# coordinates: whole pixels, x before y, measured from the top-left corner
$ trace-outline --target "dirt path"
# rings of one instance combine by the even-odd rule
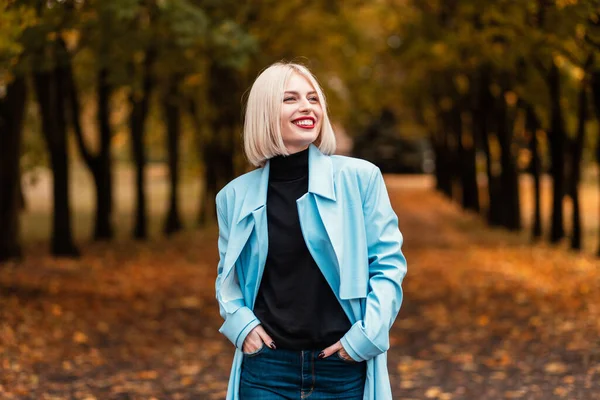
[[[395,398],[402,399],[600,399],[600,278],[598,261],[545,246],[528,246],[520,236],[486,229],[477,218],[464,214],[428,189],[427,181],[410,178],[387,177],[387,181],[405,239],[405,251],[409,265],[403,307],[391,333],[392,343],[389,364]],[[49,259],[42,249],[32,249],[24,262],[7,267],[0,277],[0,399],[223,399],[233,351],[232,345],[216,331],[221,323],[213,293],[216,267],[216,229],[199,232],[188,232],[171,239],[142,243],[122,241],[115,245],[92,244],[83,247],[85,256],[78,261]]]
[[[486,228],[478,217],[466,215],[437,195],[421,189],[401,190],[402,180],[390,178],[387,185],[400,190],[391,190],[404,235],[409,271],[405,281],[405,302],[392,332],[395,348],[390,352],[389,365],[397,398],[482,399],[520,398],[525,399],[600,399],[600,331],[598,298],[600,293],[599,261],[542,245],[530,246],[523,236]]]

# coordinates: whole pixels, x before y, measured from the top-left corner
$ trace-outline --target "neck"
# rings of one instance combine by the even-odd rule
[[[306,149],[296,152],[287,156],[282,155],[276,156],[270,159],[270,180],[279,181],[286,181],[293,180],[308,176],[308,161],[309,151],[307,147]]]
[[[286,148],[289,154],[291,155],[296,153],[301,152],[309,148],[309,144],[305,144],[307,145],[300,145],[296,146],[290,145],[286,145]]]

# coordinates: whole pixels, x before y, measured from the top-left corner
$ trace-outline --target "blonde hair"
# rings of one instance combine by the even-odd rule
[[[285,155],[289,154],[284,144],[281,132],[281,109],[285,87],[291,75],[296,72],[307,79],[316,91],[323,111],[323,119],[320,131],[314,144],[318,146],[321,152],[328,155],[333,154],[336,148],[336,141],[333,129],[328,116],[325,96],[315,77],[305,66],[295,63],[277,62],[268,67],[258,75],[251,88],[246,105],[243,136],[245,155],[254,166],[263,166],[268,159],[278,155]]]

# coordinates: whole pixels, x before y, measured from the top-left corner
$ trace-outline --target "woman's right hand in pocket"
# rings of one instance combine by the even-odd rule
[[[272,349],[276,349],[275,344],[270,336],[266,333],[264,329],[261,325],[257,325],[256,327],[251,330],[245,339],[243,344],[242,351],[247,354],[253,353],[259,350],[263,345],[263,343]]]

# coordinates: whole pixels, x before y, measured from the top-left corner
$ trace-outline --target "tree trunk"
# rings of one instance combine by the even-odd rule
[[[502,225],[502,205],[499,180],[495,172],[495,167],[496,164],[491,151],[490,144],[491,138],[495,137],[491,132],[490,125],[490,114],[493,109],[493,98],[488,90],[491,82],[490,68],[483,66],[480,71],[478,89],[479,107],[476,130],[481,141],[486,159],[486,172],[488,184],[488,194],[487,217],[488,224],[492,226],[498,226]]]
[[[166,121],[167,133],[168,162],[170,181],[170,202],[168,214],[164,227],[164,233],[169,234],[182,230],[182,226],[178,206],[179,170],[178,172],[179,156],[180,120],[180,114],[178,93],[180,77],[172,76],[168,84],[168,92],[164,97],[163,104],[164,116]]]
[[[600,68],[593,71],[591,78],[591,86],[593,98],[593,103],[595,115],[597,121],[598,129],[597,137],[600,137]],[[596,162],[600,171],[600,141],[597,141],[595,152]],[[599,239],[597,254],[600,258],[600,241]],[[599,181],[600,184],[600,178]]]
[[[450,157],[448,145],[448,130],[445,124],[444,112],[441,106],[441,100],[442,96],[440,91],[442,87],[441,77],[434,77],[431,87],[432,96],[431,100],[434,108],[435,118],[434,128],[432,128],[430,135],[435,158],[435,169],[434,173],[436,178],[436,188],[441,194],[445,195],[448,199],[452,199],[452,177],[450,171]]]
[[[13,258],[19,258],[21,254],[19,219],[21,185],[21,177],[19,164],[21,151],[22,131],[24,113],[26,102],[26,83],[24,77],[18,76],[7,86],[5,97],[0,100],[0,220],[2,224],[0,231],[0,262]]]
[[[502,203],[504,204],[503,211],[502,225],[511,230],[518,230],[521,228],[520,217],[520,212],[518,172],[515,159],[512,154],[511,149],[514,125],[514,119],[509,114],[507,105],[503,94],[502,93],[496,102],[497,134],[501,152],[500,156],[501,170],[500,180],[502,188]]]
[[[540,123],[531,104],[525,104],[524,109],[525,109],[526,129],[530,138],[529,144],[531,155],[530,169],[534,183],[534,210],[532,232],[532,238],[535,240],[542,236],[541,209],[541,187],[540,177],[541,173],[541,165],[538,148],[537,133],[540,127]]]
[[[596,161],[598,165],[598,169],[600,170],[600,141],[598,141],[596,148]],[[600,240],[599,243],[597,252],[597,256],[600,257]],[[600,127],[599,125],[597,129],[600,131]],[[599,184],[600,182],[600,173],[599,175]],[[600,114],[600,113],[597,112],[597,114]],[[600,188],[600,183],[599,186]]]
[[[448,141],[447,139],[448,133],[444,124],[440,121],[437,131],[437,138],[436,142],[433,146],[435,154],[435,165],[436,189],[450,199],[452,199],[452,179],[450,161],[450,152],[448,146]],[[442,117],[438,114],[438,120],[443,121]]]
[[[151,72],[155,57],[155,51],[152,49],[148,49],[143,65],[142,77],[143,81],[141,94],[132,89],[129,98],[131,106],[131,112],[129,121],[132,146],[132,151],[136,172],[136,212],[134,232],[134,237],[138,239],[144,239],[148,237],[147,211],[145,188],[145,174],[146,156],[143,143],[145,127],[145,122],[147,118],[151,94],[154,84]]]
[[[476,175],[475,150],[472,129],[472,123],[466,130],[464,126],[461,107],[456,107],[451,115],[454,127],[453,130],[457,140],[457,146],[459,173],[462,190],[461,201],[463,209],[479,212],[479,199]]]
[[[565,137],[565,132],[560,101],[560,71],[553,61],[547,76],[547,84],[549,88],[551,108],[550,127],[549,137],[551,156],[551,173],[553,180],[552,220],[551,227],[550,242],[555,243],[564,237],[563,212],[563,201],[565,181],[564,173],[565,153],[564,155]]]
[[[240,109],[241,87],[236,70],[220,65],[216,62],[212,62],[210,68],[209,97],[214,108],[214,116],[210,122],[211,135],[204,143],[202,151],[205,168],[204,177],[205,189],[202,200],[203,206],[200,211],[198,219],[201,226],[214,219],[216,215],[215,198],[216,193],[226,184],[234,178],[235,174],[234,154],[236,149],[234,135],[242,120],[239,110]]]
[[[444,148],[444,160],[446,168],[445,172],[448,188],[447,187],[449,200],[457,200],[459,195],[462,196],[460,188],[458,187],[461,183],[460,178],[461,162],[458,155],[459,151],[459,136],[456,131],[462,128],[460,123],[457,124],[452,111],[441,111],[444,140],[443,144]]]
[[[202,227],[216,218],[216,205],[215,198],[219,188],[219,179],[217,170],[218,166],[218,160],[215,159],[219,157],[218,150],[213,142],[208,142],[203,149],[203,158],[205,163],[204,184],[205,188],[202,201],[203,205],[202,213],[199,216],[199,223]]]
[[[585,126],[587,119],[587,109],[588,105],[587,94],[588,79],[582,80],[579,94],[577,135],[572,144],[571,159],[571,178],[569,183],[573,209],[572,222],[571,248],[577,250],[581,250],[582,246],[582,235],[580,209],[579,190],[579,185],[581,178],[581,167],[585,137]],[[588,60],[587,65],[592,61],[591,56]]]
[[[204,166],[205,172],[208,167],[205,152],[205,147],[208,142],[203,136],[202,123],[198,114],[197,105],[195,101],[191,99],[188,99],[187,103],[187,109],[191,117],[194,128],[198,153],[201,162]],[[209,209],[208,206],[206,196],[207,189],[206,172],[200,176],[200,187],[202,188],[198,196],[198,205],[197,222],[201,227],[210,220],[216,218],[216,209]]]
[[[68,97],[71,122],[76,136],[78,146],[83,158],[91,173],[95,184],[96,212],[94,235],[95,240],[111,239],[114,235],[111,217],[112,203],[112,181],[110,151],[111,133],[110,124],[109,105],[111,89],[108,83],[108,70],[104,67],[99,70],[97,76],[97,104],[98,108],[97,115],[100,137],[100,148],[98,154],[92,154],[85,143],[83,131],[80,120],[81,110],[78,91],[69,57],[65,66],[68,88]],[[61,39],[59,43],[65,53],[68,52],[64,43]]]
[[[25,196],[23,186],[23,182],[20,178],[19,190],[19,194],[18,195],[19,199],[18,202],[19,202],[18,206],[20,211],[22,211],[26,210],[27,206],[27,202]]]
[[[108,69],[104,67],[99,70],[97,78],[98,82],[97,86],[98,94],[98,112],[97,117],[100,136],[100,148],[97,157],[97,174],[95,174],[96,196],[96,223],[94,233],[95,240],[106,239],[110,239],[114,237],[114,233],[112,217],[113,205],[113,183],[112,170],[111,145],[112,133],[110,123],[110,100],[112,89],[108,81]]]
[[[53,211],[52,254],[64,256],[78,256],[79,252],[75,246],[72,239],[70,205],[68,189],[69,177],[69,169],[67,149],[67,136],[64,99],[66,95],[65,78],[65,71],[60,67],[56,67],[48,72],[35,72],[34,77],[34,84],[39,105],[42,123],[42,130],[50,155],[50,160],[53,173]]]
[[[235,149],[234,144],[234,138],[236,127],[240,127],[242,120],[240,113],[240,101],[242,90],[240,86],[239,78],[236,71],[231,68],[218,65],[215,61],[211,65],[210,74],[209,91],[210,97],[216,107],[217,113],[211,124],[213,141],[215,141],[217,145],[219,157],[216,161],[216,171],[219,178],[218,187],[221,188],[235,177],[234,160]]]

